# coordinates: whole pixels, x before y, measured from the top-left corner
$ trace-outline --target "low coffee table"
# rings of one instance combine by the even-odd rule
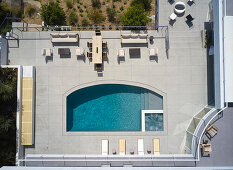
[[[63,55],[69,55],[70,53],[70,49],[68,48],[58,48],[58,54]]]

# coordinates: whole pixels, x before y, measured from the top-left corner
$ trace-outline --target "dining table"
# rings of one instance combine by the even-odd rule
[[[96,64],[102,64],[102,36],[93,36],[92,39],[92,62]]]

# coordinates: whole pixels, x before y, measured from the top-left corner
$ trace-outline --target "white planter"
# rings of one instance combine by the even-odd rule
[[[175,10],[174,8],[175,13],[180,14],[184,13],[186,9],[185,3],[184,3],[180,1],[176,3],[175,6]]]

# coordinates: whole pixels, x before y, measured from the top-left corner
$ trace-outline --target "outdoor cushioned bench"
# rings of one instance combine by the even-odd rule
[[[60,42],[78,42],[78,33],[74,33],[74,32],[72,33],[50,33],[50,38],[51,42],[55,43]]]
[[[148,43],[148,34],[122,34],[121,37],[121,43]]]

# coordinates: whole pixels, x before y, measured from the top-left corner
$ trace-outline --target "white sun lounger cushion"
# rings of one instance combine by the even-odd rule
[[[108,140],[102,140],[102,155],[108,155],[108,153],[109,151],[108,152],[109,147],[109,145],[108,147],[109,143]]]
[[[138,139],[138,155],[144,155],[144,143],[143,139]]]

